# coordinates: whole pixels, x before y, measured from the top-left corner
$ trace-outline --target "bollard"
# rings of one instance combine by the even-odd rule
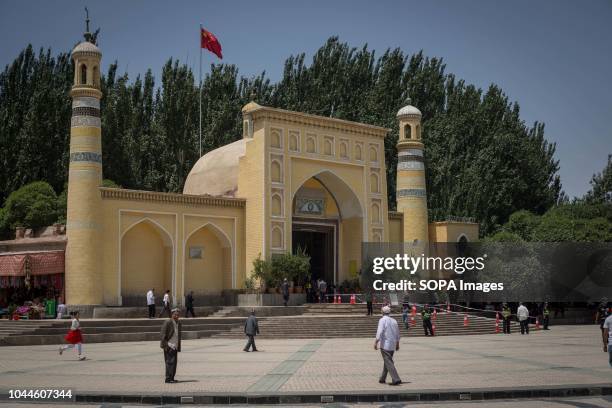
[[[469,323],[467,312],[464,316],[464,327],[468,327]]]

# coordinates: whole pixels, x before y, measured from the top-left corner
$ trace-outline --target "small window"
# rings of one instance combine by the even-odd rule
[[[407,139],[411,139],[412,137],[411,132],[411,128],[410,124],[406,124],[404,127],[404,138]]]
[[[82,64],[80,70],[80,84],[87,84],[87,68],[85,64]]]

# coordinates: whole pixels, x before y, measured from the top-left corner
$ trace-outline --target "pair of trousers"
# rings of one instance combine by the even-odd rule
[[[191,307],[187,307],[185,313],[185,318],[187,318],[189,313],[190,313],[193,318],[195,318],[194,309],[192,305]]]
[[[164,304],[163,307],[162,311],[160,312],[159,317],[163,317],[162,316],[166,311],[167,313],[169,318],[171,317],[171,313],[170,306],[169,304]]]
[[[148,306],[148,312],[149,318],[154,318],[155,316],[155,305],[153,304],[149,305]]]
[[[543,321],[544,330],[548,330],[549,324],[549,316],[544,316]]]
[[[506,334],[511,334],[511,321],[509,317],[507,318],[503,318],[503,333]]]
[[[252,346],[253,351],[257,350],[254,339],[255,336],[253,335],[247,335],[248,337],[248,341],[244,349],[245,351],[249,351],[250,347]]]
[[[433,326],[431,320],[423,320],[423,324],[425,336],[430,335],[432,336],[434,335]],[[429,331],[429,334],[428,333]]]
[[[78,343],[76,344],[71,344],[63,345],[62,348],[64,350],[72,348],[76,348],[78,355],[81,355],[82,353],[82,343]]]
[[[528,319],[524,320],[521,320],[520,322],[521,334],[529,334],[529,324]]]
[[[168,347],[164,350],[165,370],[165,381],[175,380],[174,379],[176,372],[178,351]]]
[[[388,372],[391,376],[393,382],[397,382],[401,381],[401,380],[394,365],[393,358],[394,351],[391,351],[380,349],[383,360],[384,365],[383,366],[382,375],[381,373],[380,381],[386,381],[387,376]]]
[[[367,304],[367,314],[369,315],[373,315],[373,306],[372,301],[368,301]]]

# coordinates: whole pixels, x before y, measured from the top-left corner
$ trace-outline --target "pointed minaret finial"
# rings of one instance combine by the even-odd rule
[[[410,105],[412,101],[410,96],[408,95],[407,94],[406,101],[406,105]]]
[[[90,31],[89,28],[89,22],[90,22],[88,9],[89,8],[85,7],[86,15],[86,30],[84,34],[84,37],[86,41],[93,43],[95,43],[95,41],[94,37]]]
[[[253,89],[250,94],[250,97],[251,101],[255,101],[257,97],[257,94],[255,90]]]

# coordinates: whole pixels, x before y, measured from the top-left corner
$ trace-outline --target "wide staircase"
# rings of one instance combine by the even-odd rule
[[[86,343],[126,342],[133,341],[158,341],[160,337],[160,331],[163,319],[94,319],[88,320],[82,319],[81,326]],[[39,345],[60,344],[64,343],[64,337],[72,323],[68,320],[22,320],[18,321],[0,320],[0,346]],[[198,318],[182,319],[182,339],[195,339],[208,337],[236,327],[242,327],[244,318]]]
[[[374,337],[381,313],[377,312],[374,316],[366,316],[366,306],[362,304],[353,305],[347,304],[306,305],[306,312],[302,315],[259,319],[260,337],[280,339],[285,338],[349,338]],[[495,319],[468,315],[467,326],[464,321],[465,314],[440,312],[432,322],[435,326],[435,334],[440,336],[455,335],[488,334],[496,334],[496,324]],[[405,330],[399,308],[394,307],[392,316],[400,323],[401,331],[403,336],[424,336],[421,315],[417,314],[412,325],[409,317],[409,328]],[[243,326],[214,334],[213,338],[244,338]],[[520,329],[517,323],[513,321],[511,330],[515,332]],[[500,321],[499,326],[500,332],[502,325]]]

